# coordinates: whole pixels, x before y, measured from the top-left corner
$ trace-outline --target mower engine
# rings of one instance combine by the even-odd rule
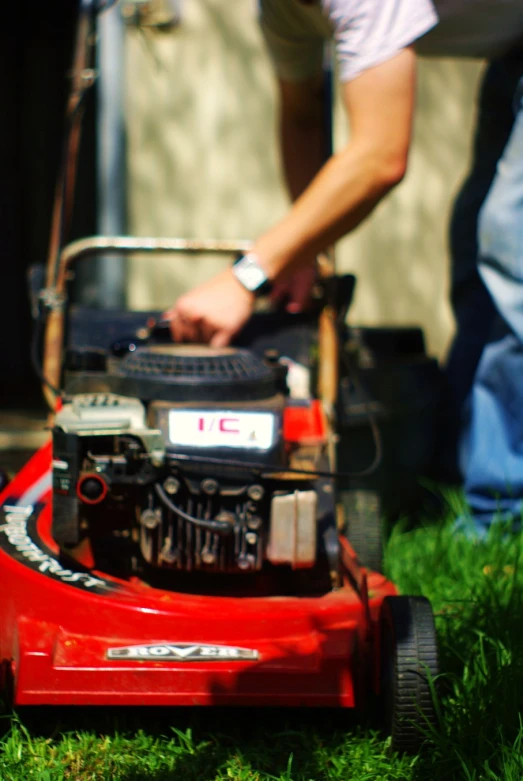
[[[267,361],[246,350],[170,345],[140,347],[122,357],[77,352],[69,356],[66,388],[68,399],[56,416],[53,437],[53,536],[63,552],[89,566],[130,575],[147,567],[185,571],[198,570],[227,573],[257,571],[268,565],[290,565],[292,569],[313,567],[317,559],[318,494],[314,469],[325,468],[325,426],[318,401],[292,401],[286,392],[286,368],[274,355]]]

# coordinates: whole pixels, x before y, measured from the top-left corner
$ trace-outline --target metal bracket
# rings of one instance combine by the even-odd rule
[[[51,311],[63,311],[66,301],[66,296],[64,293],[60,293],[53,287],[43,288],[39,293],[38,298],[39,301],[44,308]]]

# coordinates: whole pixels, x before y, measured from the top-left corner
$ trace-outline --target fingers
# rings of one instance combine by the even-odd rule
[[[316,269],[313,267],[307,267],[299,271],[295,276],[293,281],[291,294],[289,302],[286,307],[288,312],[296,313],[300,312],[307,308],[310,303],[312,289],[314,285],[316,276]]]
[[[173,342],[177,342],[181,341],[181,334],[180,325],[176,315],[175,311],[169,310],[164,312],[162,316],[164,320],[169,322],[169,326],[171,335]]]
[[[276,282],[273,286],[272,290],[270,294],[270,300],[272,304],[277,304],[284,298],[289,294],[289,282]]]
[[[240,286],[228,268],[223,273],[178,299],[172,308],[165,313],[165,318],[169,320],[172,338],[177,342],[196,342],[221,347],[229,344],[233,335],[244,325],[252,313],[254,302],[254,296]]]
[[[301,312],[309,306],[311,299],[312,290],[316,280],[316,268],[312,266],[306,267],[294,273],[292,277],[284,282],[277,283],[274,287],[271,296],[272,302],[277,304],[286,298],[285,310],[293,314]]]
[[[196,320],[186,319],[182,316],[180,319],[180,326],[182,333],[182,335],[179,341],[194,343],[201,341],[201,333],[200,324]]]
[[[216,348],[220,348],[227,347],[231,341],[232,335],[226,331],[222,330],[223,331],[216,331],[209,341],[210,346]]]
[[[169,321],[170,330],[173,341],[178,343],[191,342],[197,342],[201,341],[201,337],[199,324],[197,320],[186,317],[180,312],[178,308],[169,311],[164,314],[165,319]]]
[[[176,308],[163,314],[164,319],[169,321],[171,336],[174,342],[179,343],[195,343],[208,344],[214,347],[226,347],[230,342],[233,335],[224,329],[217,329],[210,324],[202,320],[191,319],[183,314]]]

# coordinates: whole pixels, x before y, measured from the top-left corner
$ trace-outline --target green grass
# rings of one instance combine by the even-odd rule
[[[387,549],[387,570],[404,593],[423,594],[430,598],[435,611],[441,651],[440,707],[443,713],[442,728],[430,747],[417,757],[392,756],[386,740],[350,715],[339,711],[229,710],[62,709],[24,710],[11,719],[4,717],[4,735],[0,752],[0,781],[61,781],[66,778],[75,781],[215,781],[318,781],[329,779],[360,781],[433,781],[459,779],[466,781],[522,781],[523,769],[523,564],[520,560],[523,537],[493,533],[486,544],[475,544],[452,534],[449,523],[408,530],[395,529]]]

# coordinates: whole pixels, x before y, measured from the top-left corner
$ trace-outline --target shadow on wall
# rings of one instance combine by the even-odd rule
[[[284,213],[286,202],[277,153],[274,79],[257,25],[254,0],[192,0],[184,5],[183,23],[170,33],[134,30],[128,31],[126,68],[128,112],[130,232],[139,235],[158,235],[206,238],[253,238]],[[452,319],[446,300],[448,259],[446,229],[451,199],[467,166],[479,64],[467,62],[421,62],[416,128],[408,175],[400,187],[379,207],[371,220],[338,246],[339,268],[356,272],[360,280],[351,318],[354,323],[419,323],[427,330],[430,349],[441,355],[450,336]],[[217,260],[184,258],[164,266],[151,261],[130,263],[129,302],[135,308],[163,307],[172,302],[177,294],[213,274]],[[337,111],[336,138],[338,146],[346,137],[346,122]]]
[[[193,0],[185,5],[183,23],[171,34],[133,32],[128,33],[128,124],[130,159],[130,231],[140,235],[175,235],[200,238],[252,238],[284,213],[286,198],[281,181],[274,137],[274,85],[255,19],[254,3],[239,0]],[[176,293],[209,276],[216,267],[216,259],[179,259],[168,274],[144,264],[134,266],[130,280],[130,299],[133,306],[166,305]]]

